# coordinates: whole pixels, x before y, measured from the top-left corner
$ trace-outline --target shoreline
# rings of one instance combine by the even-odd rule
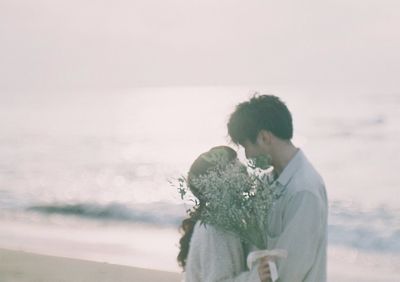
[[[66,282],[70,281],[79,282],[108,282],[112,281],[127,282],[141,282],[154,281],[177,282],[181,282],[181,275],[178,273],[140,268],[137,267],[125,266],[103,262],[95,262],[86,260],[37,254],[23,251],[5,249],[0,248],[0,277],[2,282],[28,282],[32,281],[53,282]]]
[[[0,274],[1,282],[30,282],[34,281],[41,282],[112,282],[116,281],[121,282],[144,282],[151,281],[182,282],[182,273],[167,271],[103,262],[93,261],[89,260],[41,254],[20,250],[13,250],[1,247],[0,250]],[[334,281],[349,282],[357,281],[372,282],[378,281],[383,282],[399,281],[400,273],[392,269],[388,272],[381,268],[371,263],[370,267],[361,267],[350,260],[346,261],[346,252],[338,256],[331,256],[328,262],[328,282]]]
[[[21,250],[9,249],[1,247],[0,250],[0,281],[3,282],[75,282],[133,282],[161,281],[168,282],[182,282],[182,273],[167,271],[103,262],[93,261],[89,260],[41,254]],[[359,265],[349,260],[345,260],[348,253],[339,251],[336,255],[331,256],[328,262],[328,282],[351,282],[355,281],[372,282],[378,281],[383,282],[387,282],[398,281],[400,277],[398,270],[378,267],[373,263],[368,267]]]

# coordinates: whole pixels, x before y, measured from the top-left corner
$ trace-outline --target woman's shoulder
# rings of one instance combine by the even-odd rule
[[[199,221],[197,222],[196,223],[194,229],[194,233],[206,235],[212,235],[219,234],[223,231],[216,227],[212,225],[208,224]]]
[[[215,226],[208,224],[203,223],[198,221],[195,225],[194,229],[193,238],[199,237],[200,238],[206,238],[218,240],[218,239],[229,240],[239,240],[239,237],[234,234],[230,232],[225,231]]]
[[[207,237],[212,235],[215,231],[214,227],[210,225],[207,225],[199,221],[195,223],[192,239],[192,240],[196,240],[196,238],[201,237]]]

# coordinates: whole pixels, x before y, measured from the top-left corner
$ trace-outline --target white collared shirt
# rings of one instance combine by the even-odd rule
[[[280,196],[272,209],[268,219],[267,236],[268,234],[268,249],[285,249],[288,253],[288,257],[284,259],[278,259],[277,264],[279,276],[279,282],[326,282],[327,247],[327,224],[328,208],[327,197],[324,183],[321,177],[304,155],[302,151],[298,150],[296,154],[284,169],[274,183],[279,190]]]

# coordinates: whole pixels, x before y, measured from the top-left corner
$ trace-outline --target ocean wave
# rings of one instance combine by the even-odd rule
[[[383,207],[367,210],[344,202],[336,201],[331,204],[330,211],[328,231],[329,241],[330,244],[341,245],[357,249],[361,249],[365,251],[373,251],[385,253],[400,253],[400,211]]]
[[[394,230],[388,233],[388,232],[362,226],[349,227],[341,225],[329,225],[329,244],[340,245],[350,247],[361,250],[368,251],[372,251],[384,253],[400,253],[400,230]]]
[[[335,202],[330,205],[330,211],[328,231],[329,244],[349,247],[366,251],[371,251],[385,253],[400,253],[400,213],[397,211],[381,208],[368,211],[347,206],[345,203]],[[132,206],[116,203],[107,204],[103,205],[95,203],[59,204],[53,204],[37,205],[27,208],[28,211],[50,215],[57,214],[67,216],[74,216],[96,220],[109,220],[149,224],[162,227],[178,227],[185,215],[185,206],[163,202],[155,202],[157,203],[137,204]]]
[[[110,220],[131,222],[144,223],[160,226],[178,226],[183,217],[184,209],[182,206],[165,203],[159,202],[161,203],[145,204],[139,204],[131,207],[123,204],[117,203],[106,204],[88,203],[64,204],[52,204],[36,205],[28,207],[26,210],[43,214],[52,215],[58,214],[68,216],[74,216],[91,219],[100,220]]]

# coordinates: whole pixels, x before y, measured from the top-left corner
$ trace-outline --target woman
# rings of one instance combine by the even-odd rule
[[[237,154],[232,148],[225,146],[219,146],[211,149],[207,152],[200,155],[194,162],[189,171],[188,178],[189,188],[194,195],[199,200],[200,208],[188,218],[184,220],[181,225],[181,230],[183,235],[180,241],[180,251],[177,258],[180,265],[185,270],[185,282],[192,282],[236,281],[260,281],[258,275],[257,271],[247,272],[245,266],[245,256],[242,244],[240,238],[230,233],[225,232],[213,226],[201,224],[197,219],[197,215],[201,212],[202,200],[201,193],[193,183],[192,179],[198,176],[207,174],[208,171],[218,166],[236,162],[241,165],[237,158]]]

